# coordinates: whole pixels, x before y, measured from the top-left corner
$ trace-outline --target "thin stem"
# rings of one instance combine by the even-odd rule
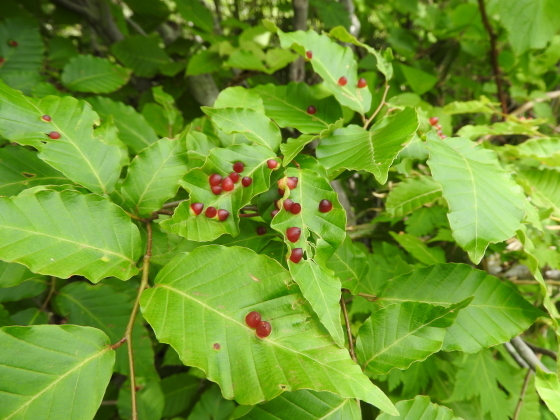
[[[246,218],[253,217],[260,217],[260,214],[258,213],[250,213],[248,214],[239,214],[239,217],[248,217]]]
[[[343,297],[341,297],[340,301],[340,305],[342,309],[344,317],[349,346],[349,352],[354,362],[358,363],[357,360],[354,349],[353,337],[352,336],[350,324],[348,315],[345,302]]]
[[[163,208],[169,208],[176,207],[182,203],[182,202],[187,201],[189,200],[187,199],[183,199],[185,200],[180,200],[167,203],[166,202],[163,206]]]
[[[504,346],[508,352],[521,368],[529,368],[529,366],[525,361],[517,352],[516,350],[510,342],[506,342],[505,341]]]
[[[49,291],[47,296],[40,309],[42,311],[46,311],[48,305],[51,299],[55,292],[56,288],[56,277],[52,276],[51,279]]]
[[[555,360],[557,360],[557,353],[552,350],[545,348],[540,347],[533,344],[524,340],[528,347],[532,349],[535,353],[541,354],[549,357]]]
[[[370,118],[365,121],[364,125],[364,129],[367,129],[372,120],[375,118],[385,104],[386,99],[388,91],[390,87],[391,86],[386,83],[388,82],[385,82],[385,89],[380,103],[377,108],[371,116]]]
[[[358,293],[357,295],[365,298],[371,301],[375,301],[379,299],[377,296],[369,294],[362,293]]]
[[[532,370],[529,369],[525,377],[524,381],[516,408],[514,413],[513,420],[518,420],[519,415],[523,404],[526,392],[527,391],[530,380],[532,374]]]
[[[510,342],[517,352],[532,370],[536,371],[537,366],[541,368],[544,372],[550,373],[549,369],[545,366],[542,363],[539,359],[527,344],[519,336],[511,339]]]

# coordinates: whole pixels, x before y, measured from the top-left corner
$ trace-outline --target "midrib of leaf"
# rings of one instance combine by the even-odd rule
[[[107,76],[111,76],[115,73],[111,71],[108,72],[95,74],[96,75],[85,76],[81,78],[75,80],[71,82],[70,86],[81,83],[87,80],[93,79],[107,77]]]
[[[280,102],[293,109],[307,116],[308,115],[306,110],[301,109],[282,99],[276,96],[271,95],[264,91],[259,91],[259,95],[263,96],[267,96],[274,99],[279,102]],[[316,120],[322,123],[327,127],[330,126],[328,125],[330,124],[318,117],[312,117]]]
[[[358,277],[358,276],[357,272],[352,269],[346,262],[347,261],[342,260],[337,254],[334,254],[333,257],[336,257],[340,263],[347,267],[348,271],[350,271],[357,279]]]
[[[246,130],[242,131],[236,131],[240,133],[251,133],[253,134],[263,142],[263,146],[270,147],[264,138],[259,135],[248,127],[239,122],[237,122],[226,117],[222,115],[217,115],[217,114],[212,117],[216,116],[226,121],[228,121],[236,126],[240,127]]]
[[[414,196],[414,197],[407,200],[401,201],[401,203],[393,208],[393,212],[397,209],[401,209],[406,204],[408,204],[413,201],[428,195],[433,194],[438,191],[442,191],[441,187],[438,188],[433,190],[425,193]]]
[[[474,221],[475,229],[475,252],[478,256],[478,242],[479,238],[478,231],[478,203],[476,185],[473,172],[468,160],[460,153],[456,152],[464,161],[467,167],[470,178],[472,185],[474,200],[475,222]]]
[[[429,301],[406,299],[388,298],[380,297],[375,300],[377,301],[396,302],[414,302],[425,303],[437,306],[442,306],[446,307],[454,304],[449,302]],[[473,307],[498,309],[503,310],[507,309],[512,310],[520,310],[516,307],[499,306],[480,304],[469,304],[469,308]]]
[[[59,376],[58,378],[30,399],[24,404],[10,415],[3,420],[8,420],[12,417],[30,404],[36,399],[51,388],[69,375],[76,370],[81,368],[83,366],[110,349],[109,346],[90,357],[86,359],[67,372]],[[33,344],[27,342],[25,344]]]
[[[70,182],[72,182],[70,180],[64,177],[58,177],[52,176],[50,177],[40,177],[26,178],[20,181],[9,183],[4,184],[0,185],[0,190],[5,187],[7,186],[18,185],[20,184],[27,185],[22,183],[39,180],[51,180],[49,179],[56,180],[66,180]]]
[[[167,289],[195,302],[201,306],[211,311],[249,331],[253,334],[253,330],[247,326],[228,316],[207,305],[203,302],[181,291],[163,284],[155,284],[155,288],[159,287]],[[293,353],[295,353],[320,365],[329,370],[337,372],[350,380],[356,384],[361,388],[364,389],[363,385],[355,380],[352,376],[348,376],[344,371],[337,370],[330,366],[325,364],[319,360],[311,357],[300,352],[280,344],[272,340],[266,340],[264,343],[278,347]],[[150,303],[151,299],[144,305],[148,307]],[[152,294],[153,297],[156,294]],[[167,311],[165,311],[166,315]]]

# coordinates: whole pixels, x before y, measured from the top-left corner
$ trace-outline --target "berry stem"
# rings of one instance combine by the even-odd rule
[[[385,85],[385,89],[380,103],[377,108],[374,112],[369,119],[365,120],[364,127],[364,129],[367,129],[369,125],[372,121],[378,114],[381,110],[385,103],[388,91],[390,87],[386,80]]]
[[[355,361],[353,362],[358,363],[357,360],[355,352],[354,347],[353,339],[350,324],[348,314],[343,296],[341,296],[340,303],[341,308],[344,316],[345,323],[349,346],[349,351],[351,358]]]

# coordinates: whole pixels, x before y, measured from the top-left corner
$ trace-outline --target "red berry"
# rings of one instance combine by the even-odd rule
[[[275,214],[278,214],[279,210],[273,210],[271,213],[271,218],[273,218],[277,215]]]
[[[440,129],[441,131],[442,127],[440,124],[436,124],[434,127],[435,129],[439,131]]]
[[[293,200],[292,200],[288,198],[283,201],[283,207],[286,211],[290,211],[294,203]]]
[[[4,64],[5,60],[5,58],[4,57],[0,57],[0,66],[2,66]]]
[[[265,235],[267,231],[266,227],[262,226],[258,226],[256,230],[256,233],[260,236]]]
[[[367,82],[365,78],[361,78],[358,80],[357,87],[359,88],[363,88],[367,86]]]
[[[319,211],[323,213],[327,213],[331,211],[333,207],[332,202],[326,199],[324,199],[320,201],[319,206]]]
[[[276,208],[276,209],[280,210],[281,206],[280,208],[280,200],[274,200],[274,204]]]
[[[233,170],[237,173],[241,173],[244,169],[244,164],[241,162],[235,162],[233,165]]]
[[[301,209],[301,205],[298,203],[293,203],[290,210],[292,214],[296,215],[300,213],[302,208]]]
[[[247,187],[251,185],[252,183],[252,178],[248,177],[243,177],[241,181],[243,187]]]
[[[306,56],[308,59],[312,59],[313,55],[312,51],[306,51]]]
[[[298,178],[296,177],[288,177],[286,181],[286,184],[290,190],[292,190],[296,188],[298,183]]]
[[[228,218],[230,213],[226,210],[225,209],[221,209],[219,210],[218,211],[218,217],[219,221],[224,221]]]
[[[284,193],[285,190],[282,188],[278,188],[278,190],[277,190],[279,195],[283,197]]]
[[[237,172],[234,172],[230,173],[229,178],[234,182],[232,183],[236,183],[238,182],[240,178],[238,173]]]
[[[191,209],[193,213],[197,216],[201,213],[204,207],[204,204],[202,203],[192,203],[190,206]]]
[[[302,248],[295,248],[291,250],[291,252],[289,258],[293,263],[299,263],[301,260],[303,256],[303,252]]]
[[[257,327],[256,328],[256,335],[260,338],[264,338],[268,337],[271,333],[271,324],[266,321],[261,321]]]
[[[234,183],[232,179],[228,176],[229,177],[225,177],[222,182],[222,187],[224,191],[232,191],[234,188]]]
[[[271,159],[267,160],[267,165],[269,169],[274,170],[278,168],[279,164],[275,159]]]
[[[12,47],[17,47],[19,45],[17,41],[13,40],[9,40],[8,43],[9,46]]]
[[[53,119],[48,115],[43,115],[41,118],[42,121],[47,122],[49,122]]]
[[[218,185],[216,186],[212,186],[211,188],[212,192],[216,195],[220,195],[222,192],[222,186]]]
[[[258,326],[261,322],[261,317],[260,313],[256,311],[252,311],[246,315],[245,320],[246,323],[249,327],[254,329],[258,327]]]
[[[429,118],[429,121],[430,125],[434,126],[439,123],[439,118],[437,117],[433,117]]]
[[[222,181],[222,176],[221,176],[218,174],[212,174],[209,178],[209,184],[212,186],[219,186]]]
[[[316,114],[317,110],[315,106],[311,105],[309,107],[308,105],[307,112],[308,114],[312,115]]]
[[[341,76],[343,77],[340,77],[338,81],[338,85],[343,86],[345,86],[346,85],[348,81],[346,77],[345,76]]]
[[[214,207],[208,207],[205,212],[205,216],[209,218],[214,218],[217,214],[218,213],[216,208]]]
[[[294,243],[296,243],[299,239],[301,235],[301,229],[298,227],[289,227],[286,232],[286,236],[288,240]]]
[[[59,132],[53,131],[54,132],[50,132],[48,135],[51,139],[55,140],[60,139],[61,136]]]

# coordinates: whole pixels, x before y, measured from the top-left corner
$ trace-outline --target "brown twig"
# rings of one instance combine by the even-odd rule
[[[385,84],[385,89],[380,103],[377,108],[374,112],[370,117],[370,118],[365,121],[364,125],[364,129],[367,129],[372,120],[376,117],[381,110],[383,106],[384,106],[388,91],[390,87],[391,86],[386,83]]]
[[[520,284],[520,285],[524,284],[529,285],[527,284],[532,284],[536,285],[541,284],[536,280],[525,280],[507,279],[511,282],[515,284]],[[548,280],[544,280],[546,284],[553,286],[560,286],[560,281],[556,280],[552,280],[546,279]]]
[[[340,305],[342,309],[344,317],[349,346],[349,352],[352,359],[357,363],[357,360],[354,348],[353,338],[352,336],[350,324],[348,315],[345,302],[343,297],[341,297],[340,301]]]
[[[553,359],[553,360],[557,360],[557,353],[552,350],[545,348],[537,346],[531,343],[524,340],[528,347],[532,349],[535,353],[541,354],[549,357]]]
[[[166,202],[163,206],[164,210],[166,208],[171,208],[176,207],[182,203],[182,202],[187,201],[189,200],[187,199],[183,199],[185,200],[180,200],[167,203]]]
[[[513,420],[518,420],[519,415],[524,401],[525,396],[532,373],[532,370],[529,369],[525,377],[524,381],[519,398],[516,407],[513,417]]]
[[[363,293],[358,293],[357,295],[361,297],[363,297],[370,301],[375,301],[379,299],[377,296],[369,294]]]
[[[247,214],[239,214],[239,217],[248,217],[246,218],[255,217],[260,217],[260,214],[258,213],[249,213]]]
[[[46,310],[51,299],[55,292],[56,288],[56,277],[52,276],[51,279],[49,291],[40,309],[42,311],[47,312]]]
[[[479,7],[483,24],[490,38],[490,58],[497,90],[497,95],[501,105],[504,116],[508,113],[506,97],[501,76],[501,72],[498,61],[497,38],[489,21],[486,11],[484,0],[478,0]]]

